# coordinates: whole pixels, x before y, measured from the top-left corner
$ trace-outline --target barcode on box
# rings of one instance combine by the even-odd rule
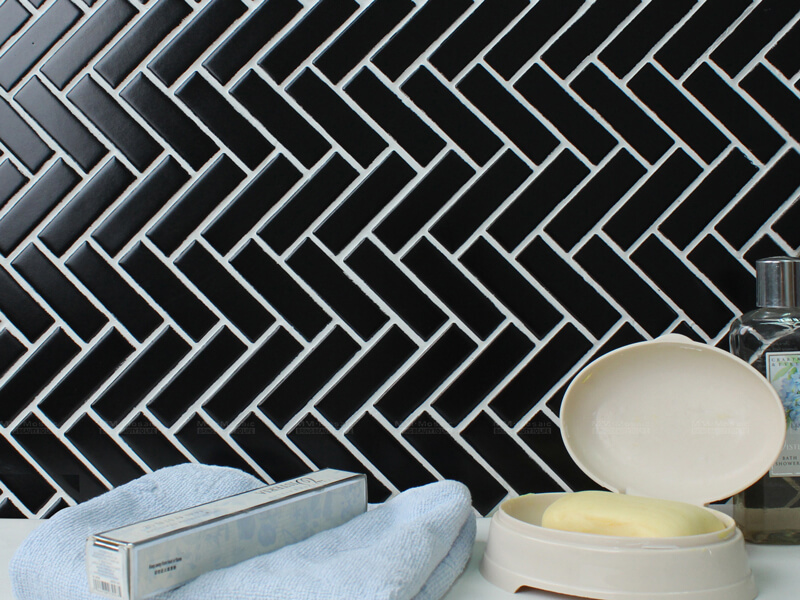
[[[123,594],[122,593],[122,586],[114,582],[95,577],[93,580],[93,591],[110,596],[121,598]]]

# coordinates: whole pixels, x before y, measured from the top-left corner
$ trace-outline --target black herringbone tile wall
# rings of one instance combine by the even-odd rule
[[[612,348],[675,331],[724,348],[726,328],[737,314],[753,307],[754,259],[773,254],[796,254],[800,245],[800,0],[262,0],[3,0],[0,4],[0,516],[44,517],[154,469],[190,460],[235,466],[273,482],[326,466],[367,472],[372,502],[434,479],[456,478],[470,485],[477,509],[486,514],[508,495],[595,486],[571,461],[560,439],[558,411],[563,389],[581,366]]]

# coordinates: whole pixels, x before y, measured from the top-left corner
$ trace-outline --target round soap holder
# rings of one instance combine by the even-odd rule
[[[769,382],[748,363],[723,350],[673,334],[619,348],[586,365],[572,380],[562,399],[560,425],[565,447],[576,464],[597,484],[613,492],[679,501],[701,506],[733,495],[760,479],[777,460],[785,439],[785,416],[781,401]],[[487,544],[480,570],[486,579],[511,593],[525,587],[602,600],[753,600],[757,594],[741,532],[729,516],[710,509],[726,526],[719,532],[667,538],[630,538],[553,530],[540,526],[544,510],[564,492],[520,496],[503,502],[491,520]]]

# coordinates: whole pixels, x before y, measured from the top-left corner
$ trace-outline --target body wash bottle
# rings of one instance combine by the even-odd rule
[[[761,543],[800,544],[800,258],[776,257],[756,261],[757,287],[757,308],[733,322],[729,336],[731,352],[747,361],[764,375],[774,386],[783,403],[786,412],[787,434],[784,448],[777,462],[763,478],[733,498],[734,518],[748,541]]]

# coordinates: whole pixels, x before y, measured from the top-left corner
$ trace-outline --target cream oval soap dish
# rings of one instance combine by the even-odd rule
[[[676,334],[630,345],[611,352],[590,363],[575,376],[564,395],[560,415],[562,436],[569,454],[590,478],[612,492],[685,502],[701,506],[728,497],[750,486],[767,472],[779,456],[785,436],[785,418],[782,403],[769,382],[745,361],[712,346],[697,343]],[[492,518],[487,545],[480,569],[485,579],[510,592],[529,587],[582,597],[611,600],[753,600],[757,593],[746,554],[743,536],[729,515],[706,508],[724,523],[721,531],[675,537],[624,537],[548,529],[540,525],[544,511],[565,493],[528,494],[505,501]]]

